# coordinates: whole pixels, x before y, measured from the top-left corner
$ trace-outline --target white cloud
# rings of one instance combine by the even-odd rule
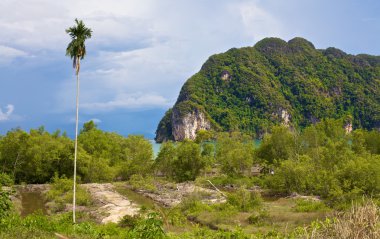
[[[20,57],[24,57],[29,55],[26,52],[10,47],[2,45],[0,45],[0,63],[9,63],[15,58]]]
[[[248,36],[253,38],[256,41],[260,40],[265,37],[271,36],[282,37],[283,33],[282,32],[283,27],[277,19],[258,5],[256,1],[251,2],[247,1],[234,6],[232,9],[237,8],[237,10],[240,14],[244,29],[244,33]]]
[[[0,107],[0,121],[5,121],[9,120],[9,119],[12,114],[14,110],[14,105],[10,104],[9,103],[6,107],[6,112],[4,113]]]
[[[115,99],[108,101],[104,102],[84,103],[79,106],[87,112],[100,111],[108,111],[116,109],[133,109],[138,108],[161,107],[169,107],[169,104],[168,100],[161,96],[156,94],[147,94],[138,93],[134,94],[122,94],[118,95]]]
[[[0,45],[0,54],[2,57],[13,58],[13,57],[26,56],[27,54],[26,52],[9,47]]]

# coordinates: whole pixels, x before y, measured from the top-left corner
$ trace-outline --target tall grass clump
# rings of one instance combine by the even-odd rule
[[[309,231],[305,233],[304,238],[317,239],[376,239],[380,238],[380,209],[372,200],[368,200],[361,203],[354,204],[350,210],[346,212],[339,213],[333,220],[327,220],[324,222],[314,224]]]

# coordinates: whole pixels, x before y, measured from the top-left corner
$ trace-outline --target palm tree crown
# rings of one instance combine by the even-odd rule
[[[83,59],[86,54],[85,40],[91,38],[92,33],[91,29],[86,27],[83,22],[82,20],[75,19],[76,26],[71,27],[67,29],[66,30],[66,34],[67,32],[70,36],[72,40],[71,41],[68,45],[66,51],[66,55],[73,59],[73,66],[76,70],[76,74],[80,73],[79,72],[80,67],[80,63],[79,59]]]

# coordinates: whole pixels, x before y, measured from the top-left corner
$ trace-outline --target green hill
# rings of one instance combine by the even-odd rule
[[[193,139],[199,129],[223,131],[240,131],[253,134],[259,137],[273,125],[284,124],[290,127],[303,127],[319,121],[324,118],[346,118],[356,128],[364,128],[368,129],[380,127],[380,56],[362,55],[351,55],[335,48],[328,48],[324,50],[316,49],[313,44],[303,38],[295,38],[287,42],[277,38],[267,38],[260,41],[253,47],[233,48],[224,53],[211,56],[204,64],[199,72],[189,78],[182,88],[179,96],[173,108],[168,110],[160,122],[156,132],[156,141],[160,142],[170,139],[174,140]]]

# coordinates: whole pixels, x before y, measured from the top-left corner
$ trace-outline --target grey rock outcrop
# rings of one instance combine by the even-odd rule
[[[211,130],[211,125],[209,121],[206,117],[204,113],[197,109],[195,109],[191,112],[184,114],[186,115],[181,115],[179,111],[174,108],[172,115],[172,134],[175,141],[181,141],[185,139],[189,139],[194,140],[196,137],[196,133],[200,130]]]

